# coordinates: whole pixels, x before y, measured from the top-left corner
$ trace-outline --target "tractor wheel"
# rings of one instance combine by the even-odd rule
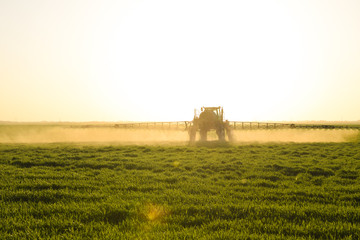
[[[196,136],[196,128],[193,126],[191,126],[189,130],[189,134],[190,142],[195,142]]]
[[[223,128],[219,128],[221,129],[216,130],[216,132],[218,136],[219,141],[225,141],[225,132]]]
[[[232,131],[232,129],[228,128],[226,130],[228,137],[228,138],[230,142],[234,141],[234,137]]]
[[[201,129],[200,130],[200,141],[207,141],[207,130]]]

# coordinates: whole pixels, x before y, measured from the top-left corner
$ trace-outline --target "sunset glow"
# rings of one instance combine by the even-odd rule
[[[79,0],[69,1],[15,0],[0,2],[0,120],[5,121],[172,121],[191,120],[194,108],[205,106],[224,106],[226,119],[241,121],[352,120],[360,120],[360,104],[358,92],[360,88],[360,1],[287,1],[283,0],[259,1],[164,1],[111,1]]]

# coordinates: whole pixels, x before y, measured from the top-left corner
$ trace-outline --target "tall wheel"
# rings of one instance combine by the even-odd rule
[[[200,129],[200,141],[207,141],[207,130],[205,129]]]
[[[235,140],[233,134],[232,130],[229,126],[227,129],[226,127],[226,131],[229,141],[231,142]]]
[[[228,139],[231,143],[231,141],[234,141],[234,135],[233,137],[232,127],[231,129],[230,124],[228,120],[227,119],[224,123],[224,129],[226,133],[227,137],[228,135]]]
[[[216,132],[218,136],[219,141],[225,141],[225,133],[224,129],[220,127],[220,128],[216,130]]]
[[[196,136],[196,128],[193,126],[192,125],[189,129],[189,134],[190,142],[195,142]]]

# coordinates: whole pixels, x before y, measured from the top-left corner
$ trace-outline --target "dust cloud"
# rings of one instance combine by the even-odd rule
[[[151,144],[174,143],[187,143],[189,139],[187,131],[181,130],[142,129],[95,128],[75,128],[60,126],[47,126],[43,127],[39,126],[33,127],[6,127],[2,126],[0,129],[0,143],[60,143],[64,142],[69,143],[108,143],[131,144]],[[232,132],[235,139],[234,143],[251,143],[256,142],[260,143],[273,142],[294,142],[298,143],[313,142],[342,142],[353,141],[357,139],[359,135],[359,130],[314,130],[292,129],[281,129],[277,130],[237,130]],[[217,140],[215,132],[209,132],[208,137],[209,140]],[[196,138],[199,139],[199,133]]]
[[[316,129],[307,130],[301,129],[281,129],[277,130],[256,130],[232,131],[236,142],[257,142],[261,143],[270,142],[293,142],[297,143],[328,142],[342,142],[355,141],[359,135],[359,130],[348,130],[340,129],[336,130]]]
[[[13,131],[0,131],[0,143],[49,143],[72,142],[76,143],[89,142],[99,143],[104,142],[112,142],[136,144],[149,143],[178,142],[184,142],[188,140],[188,135],[186,131],[179,131],[171,130],[171,131],[151,129],[127,129],[105,128],[75,128],[53,127],[39,128],[32,129],[32,128]]]

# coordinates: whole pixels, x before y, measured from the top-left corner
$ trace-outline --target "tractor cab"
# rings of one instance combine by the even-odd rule
[[[205,116],[207,116],[206,118],[210,118],[222,121],[223,119],[223,108],[221,107],[202,107],[200,113],[196,108],[194,111],[194,119],[205,118]]]
[[[202,106],[200,115],[204,114],[209,116],[212,115],[217,117],[215,118],[219,121],[223,121],[223,108],[221,107],[203,107]]]

